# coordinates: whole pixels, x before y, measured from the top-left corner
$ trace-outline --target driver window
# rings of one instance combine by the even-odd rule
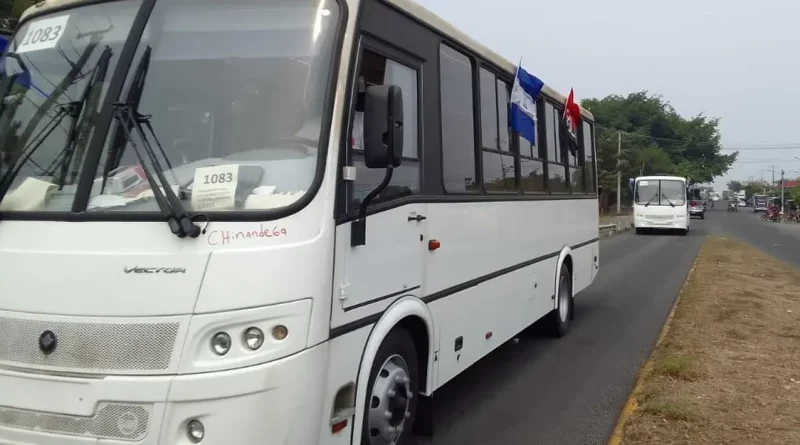
[[[371,86],[393,84],[401,87],[403,97],[404,137],[403,160],[402,165],[394,170],[391,182],[370,204],[373,205],[420,193],[420,163],[418,153],[418,70],[366,49],[362,51],[360,68],[356,86],[353,111],[350,118],[350,130],[349,147],[351,151],[352,165],[356,167],[356,180],[352,182],[348,209],[349,213],[357,212],[364,197],[381,183],[386,173],[384,169],[368,169],[364,166],[363,155],[363,139],[364,105],[366,89]]]

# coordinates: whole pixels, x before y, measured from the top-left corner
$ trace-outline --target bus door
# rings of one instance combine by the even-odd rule
[[[406,296],[422,297],[425,264],[428,253],[427,224],[427,203],[420,202],[421,180],[422,171],[419,144],[422,128],[419,122],[421,95],[421,62],[413,55],[362,36],[359,43],[357,76],[353,83],[354,96],[349,119],[347,145],[347,163],[356,178],[342,182],[340,196],[346,208],[337,226],[335,283],[339,283],[339,289],[335,290],[340,302],[334,301],[332,323],[333,328],[379,313],[397,299]],[[386,178],[386,170],[365,168],[363,147],[364,140],[363,123],[367,120],[365,104],[367,89],[381,85],[395,85],[401,87],[403,104],[403,140],[402,165],[393,169],[389,184],[369,202],[365,219],[359,221],[358,215],[362,205]],[[365,224],[363,244],[358,242],[357,224]]]

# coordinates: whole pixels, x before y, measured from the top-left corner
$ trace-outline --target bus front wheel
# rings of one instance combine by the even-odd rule
[[[417,407],[420,372],[417,351],[411,334],[403,328],[395,328],[387,336],[379,348],[372,365],[367,387],[369,391],[366,400],[361,445],[406,445],[410,443],[412,435],[412,429]]]

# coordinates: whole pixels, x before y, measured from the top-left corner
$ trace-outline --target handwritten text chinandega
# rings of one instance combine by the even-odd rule
[[[241,231],[223,230],[214,230],[209,232],[207,239],[208,244],[212,246],[227,245],[239,241],[268,238],[275,238],[287,236],[288,233],[286,228],[276,226],[271,228],[266,227],[262,223],[258,229]]]

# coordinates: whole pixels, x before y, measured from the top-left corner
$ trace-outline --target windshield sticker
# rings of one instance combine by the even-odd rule
[[[61,16],[39,20],[31,22],[25,35],[19,42],[15,52],[18,54],[45,49],[54,48],[64,34],[69,17],[69,15],[63,15]]]
[[[642,180],[644,181],[640,181],[639,184],[641,186],[648,186],[650,182]]]
[[[266,227],[263,223],[256,229],[239,231],[223,230],[214,230],[209,232],[206,238],[207,242],[210,246],[214,246],[229,245],[235,242],[258,239],[272,238],[276,238],[288,236],[288,232],[286,228],[277,226],[271,227]]]
[[[192,186],[192,206],[195,211],[210,210],[234,210],[236,203],[236,191],[239,180],[239,164],[228,164],[196,169],[194,179]]]

